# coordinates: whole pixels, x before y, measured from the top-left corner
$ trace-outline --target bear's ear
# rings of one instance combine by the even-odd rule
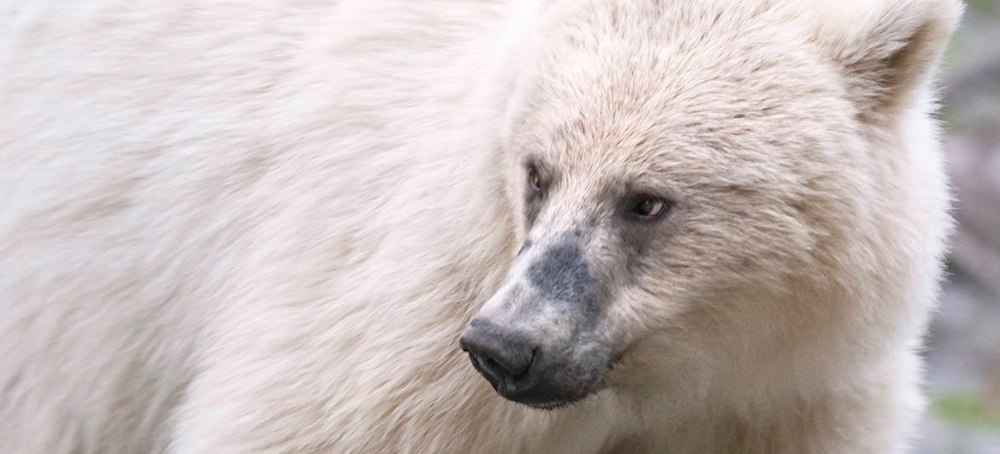
[[[817,0],[818,23],[815,38],[820,46],[841,70],[849,92],[863,120],[874,121],[891,119],[912,100],[913,94],[933,80],[939,60],[964,8],[960,0]]]

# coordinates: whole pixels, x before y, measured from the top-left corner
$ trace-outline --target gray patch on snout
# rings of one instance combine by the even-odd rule
[[[542,303],[559,303],[562,309],[579,327],[590,327],[596,323],[598,314],[595,287],[590,275],[588,266],[583,258],[579,247],[573,243],[564,243],[553,246],[537,257],[528,270],[528,278]]]
[[[521,248],[519,250],[517,254],[518,256],[530,249],[533,244],[534,243],[530,240],[526,240],[523,244]]]

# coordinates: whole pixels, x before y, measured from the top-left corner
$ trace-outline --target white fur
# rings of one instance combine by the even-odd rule
[[[920,406],[918,345],[936,292],[949,217],[931,87],[936,61],[961,8],[954,0],[887,0],[831,8],[808,2],[673,2],[665,1],[269,0],[200,2],[139,0],[7,1],[0,12],[0,453],[556,452],[785,453],[901,453]],[[511,145],[546,139],[557,116],[580,110],[592,125],[622,124],[619,145],[650,131],[649,124],[683,126],[690,117],[708,123],[739,102],[697,84],[723,74],[744,78],[738,84],[789,110],[784,120],[745,124],[750,140],[724,131],[720,142],[757,164],[706,173],[692,170],[671,184],[688,189],[763,178],[765,194],[788,194],[801,218],[790,218],[778,198],[753,199],[762,210],[747,209],[745,236],[690,217],[697,230],[721,235],[671,253],[695,267],[736,250],[759,265],[744,269],[708,266],[699,283],[729,283],[683,296],[702,305],[685,319],[671,306],[622,306],[615,313],[641,338],[603,390],[571,408],[546,413],[504,401],[474,371],[456,345],[461,329],[498,288],[525,233],[511,202]],[[591,104],[612,91],[614,57],[662,51],[665,72],[625,74],[651,101],[707,90],[677,110],[658,111],[621,122],[628,115]],[[604,156],[593,139],[579,161],[602,171],[648,158],[628,151]],[[667,35],[642,35],[649,10],[689,13],[675,28]],[[757,54],[802,64],[761,76],[751,70]],[[704,204],[710,219],[745,199],[722,192]],[[716,159],[692,141],[686,166]],[[767,43],[745,52],[739,43]],[[905,47],[907,58],[885,62]]]

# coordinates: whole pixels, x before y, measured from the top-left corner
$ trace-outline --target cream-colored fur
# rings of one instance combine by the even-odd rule
[[[429,452],[866,453],[901,453],[921,404],[917,348],[935,296],[949,220],[931,85],[939,55],[961,10],[957,0],[803,1],[548,0],[544,1],[390,0],[213,1],[93,0],[69,2],[7,0],[0,9],[0,452],[13,454]],[[658,251],[659,265],[644,275],[643,291],[620,297],[606,315],[629,334],[630,347],[597,393],[568,408],[547,412],[505,401],[474,371],[456,344],[465,324],[499,287],[527,230],[520,209],[521,155],[533,151],[559,159],[578,184],[553,201],[553,214],[586,208],[601,181],[642,173],[677,194],[676,230]]]

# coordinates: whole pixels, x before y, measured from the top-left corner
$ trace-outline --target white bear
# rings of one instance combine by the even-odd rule
[[[223,0],[208,2],[136,0],[10,1],[0,8],[0,412],[0,451],[6,454],[397,453],[901,453],[922,407],[918,348],[935,299],[950,221],[932,89],[939,58],[962,9],[958,0],[823,1],[819,0]]]

